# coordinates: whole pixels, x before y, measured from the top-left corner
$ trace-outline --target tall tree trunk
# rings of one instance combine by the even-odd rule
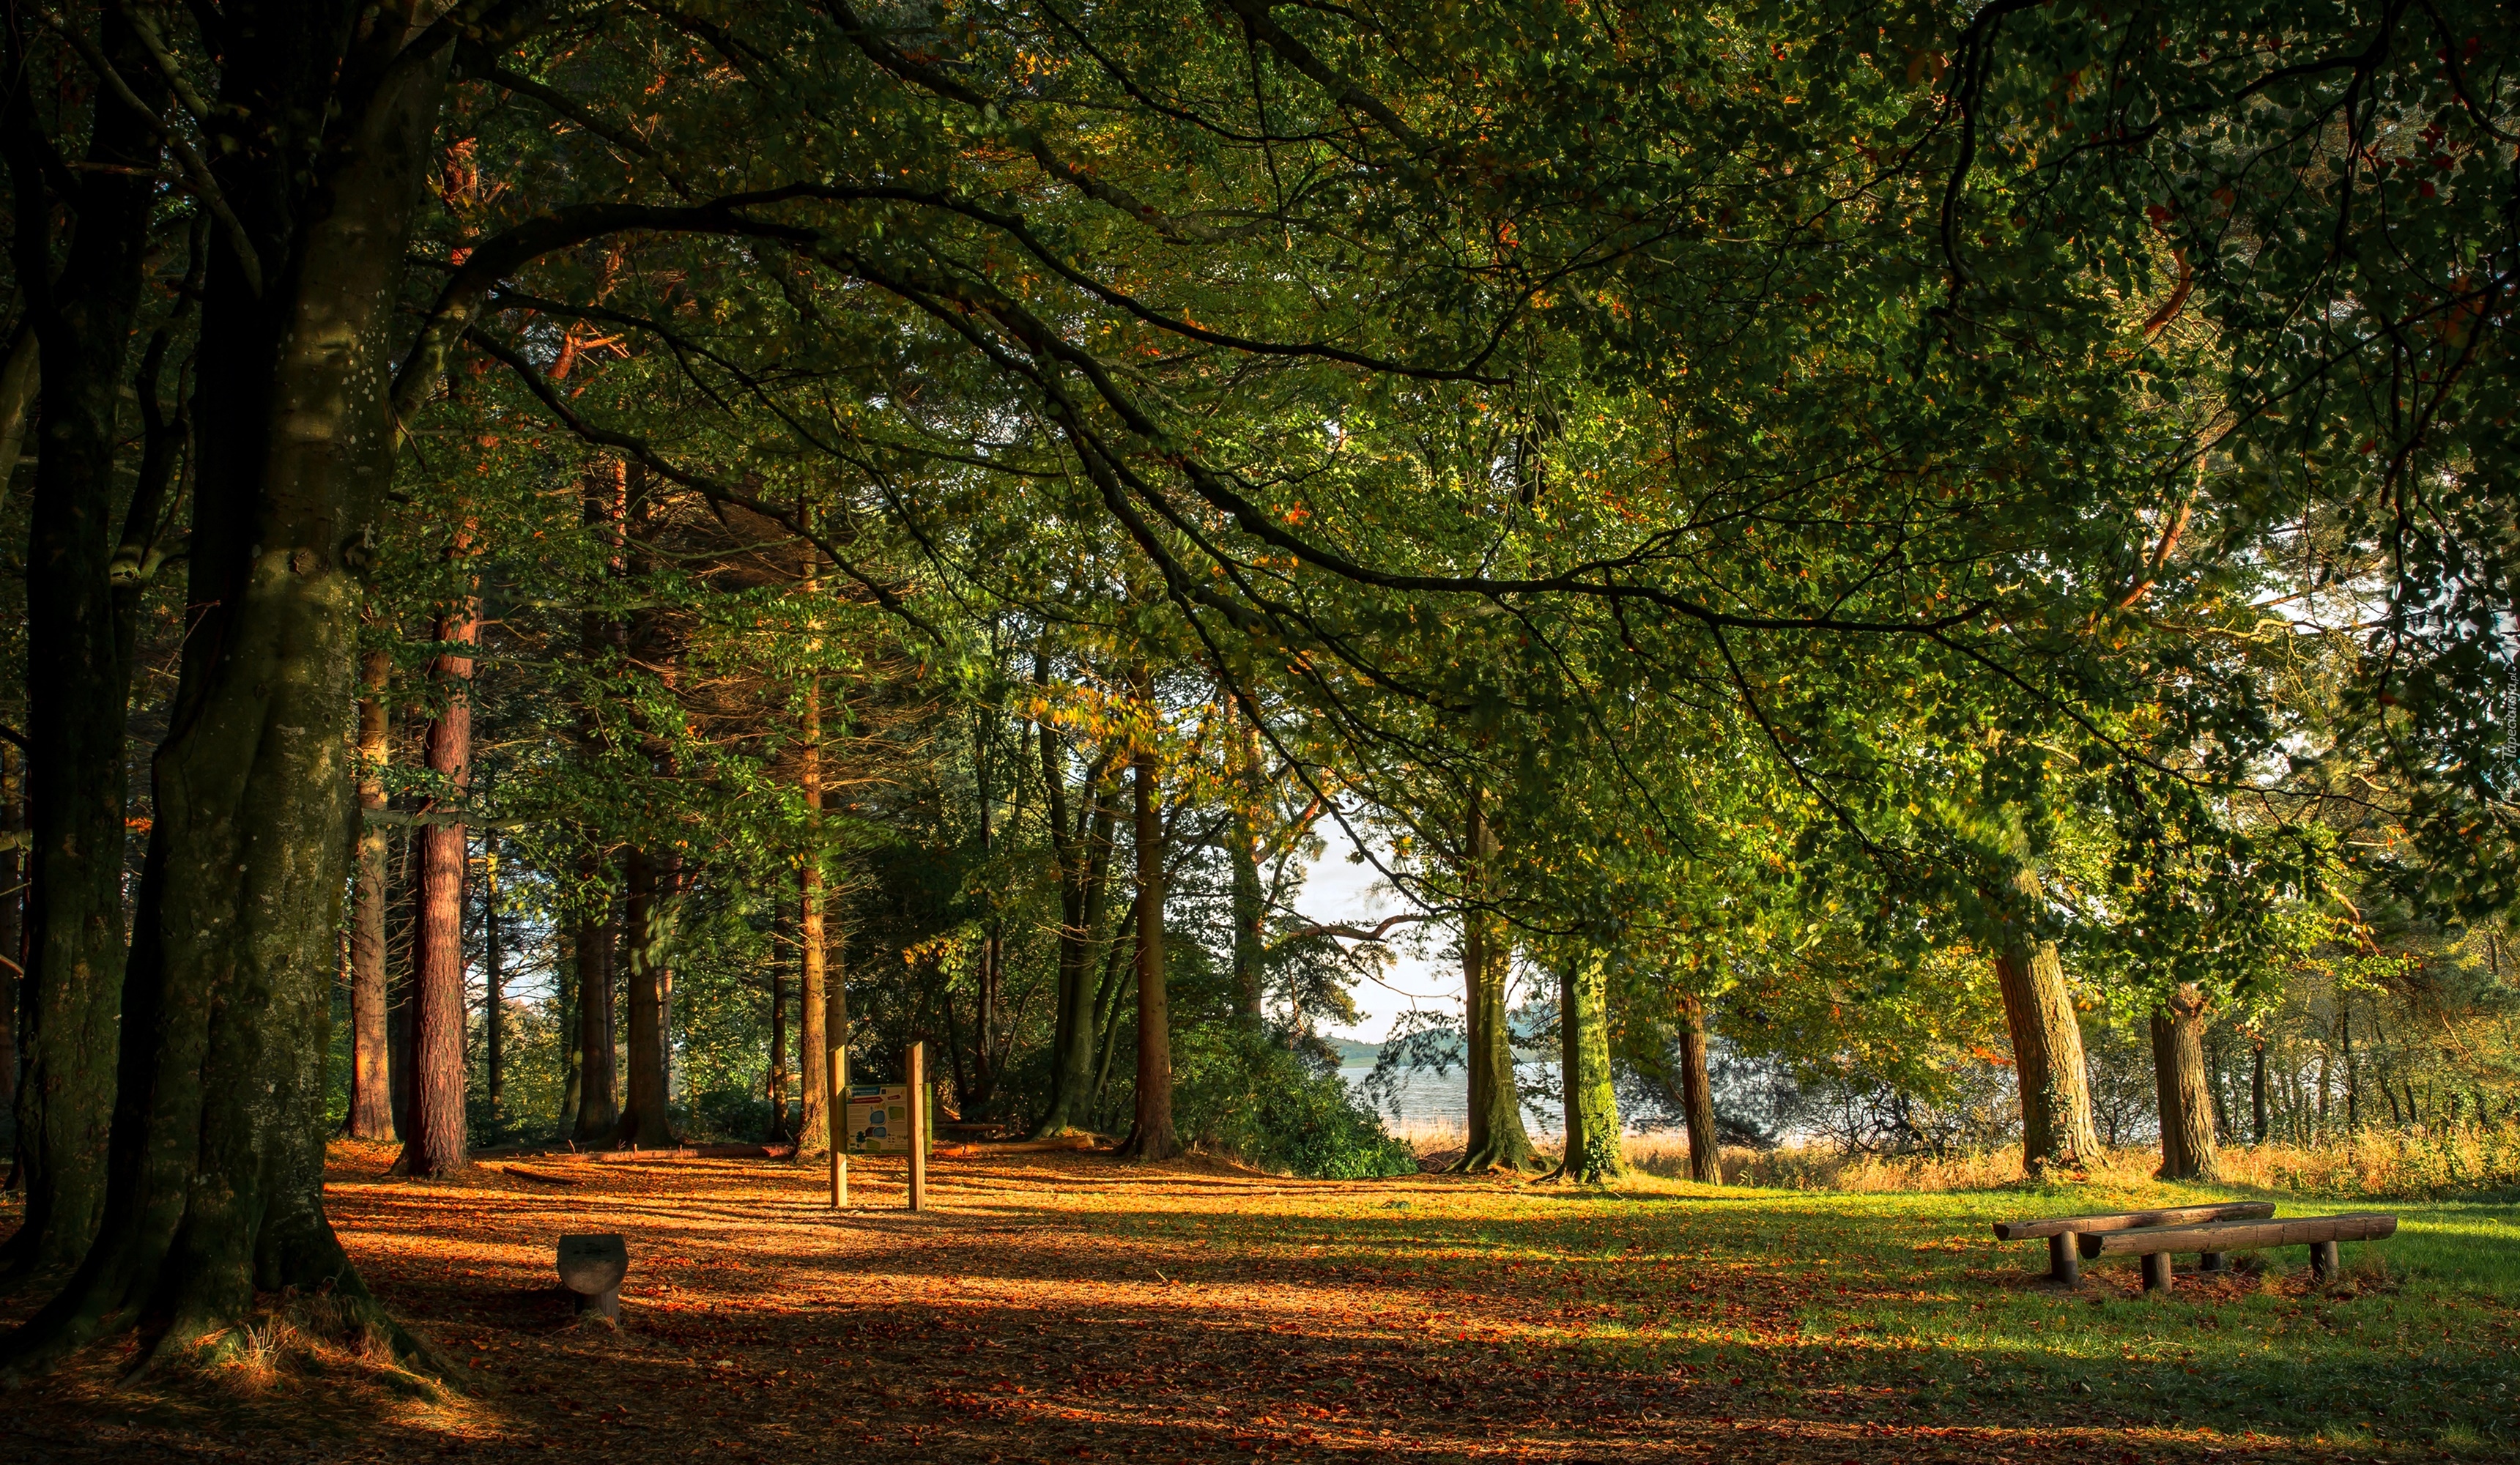
[[[581,1070],[579,1104],[571,1119],[570,1135],[579,1142],[600,1140],[614,1131],[620,1119],[615,1051],[614,968],[616,937],[605,857],[592,847],[580,854],[580,883],[585,901],[578,915],[574,945],[576,1000]]]
[[[414,1177],[451,1175],[468,1165],[465,956],[463,935],[469,834],[459,816],[470,787],[472,756],[470,685],[478,636],[477,602],[468,588],[460,599],[436,618],[431,637],[442,647],[431,660],[429,678],[441,703],[425,737],[426,764],[436,785],[422,810],[412,962],[413,1091],[398,1170]],[[470,554],[470,532],[458,536],[457,555]]]
[[[0,109],[0,140],[13,181],[13,264],[37,344],[40,449],[35,468],[25,573],[30,895],[16,1140],[25,1206],[20,1228],[0,1249],[0,1264],[13,1273],[77,1264],[97,1231],[107,1202],[109,1131],[117,1088],[114,1056],[124,979],[125,728],[133,596],[114,585],[117,419],[139,302],[161,148],[152,118],[167,106],[166,87],[123,7],[100,8],[96,41],[141,100],[145,111],[107,98],[96,104],[76,199],[52,197],[30,80],[13,86]],[[12,24],[0,59],[19,79],[50,71],[19,49],[27,30]],[[55,254],[56,211],[70,227],[66,250]]]
[[[22,756],[16,744],[0,740],[0,841],[6,844],[0,851],[0,1132],[15,1152],[15,1104],[19,1076],[19,1014],[25,955],[24,925],[23,850],[26,828],[22,795]],[[14,1158],[7,1188],[17,1186]]]
[[[155,757],[155,813],[124,986],[119,1065],[103,1226],[71,1281],[0,1346],[0,1368],[33,1371],[110,1327],[149,1322],[157,1354],[228,1339],[261,1290],[322,1291],[382,1327],[407,1358],[420,1354],[375,1307],[323,1215],[321,1193],[325,1062],[355,803],[351,748],[360,592],[354,575],[390,472],[393,444],[385,357],[455,26],[420,30],[409,12],[386,9],[357,26],[279,14],[268,41],[230,49],[222,73],[223,139],[210,164],[249,244],[213,230],[202,310],[189,625],[168,734]],[[155,143],[133,159],[154,197]],[[126,76],[150,75],[149,57],[134,51]]]
[[[1456,1172],[1527,1174],[1545,1168],[1529,1137],[1523,1119],[1514,1067],[1508,1004],[1510,947],[1503,921],[1486,905],[1493,897],[1499,842],[1487,821],[1481,798],[1474,790],[1468,802],[1464,877],[1463,953],[1467,1103],[1465,1150]]]
[[[386,804],[384,774],[390,754],[386,705],[391,667],[390,653],[379,648],[363,653],[358,720],[358,794],[361,816],[356,849],[351,926],[351,1082],[344,1132],[355,1138],[383,1141],[396,1139],[387,1017],[386,961],[386,867],[389,834],[381,818]]]
[[[818,675],[806,678],[800,729],[799,786],[807,827],[807,848],[798,865],[802,1107],[798,1135],[799,1155],[823,1153],[831,1145],[833,1127],[846,1117],[830,1113],[830,1049],[836,1036],[829,1017],[831,1001],[821,824],[823,798],[821,683]]]
[[[1720,1144],[1711,1090],[1703,999],[1691,993],[1680,999],[1680,1013],[1684,1112],[1688,1139],[1691,1176],[1697,1182],[1714,1185],[1723,1184]]]
[[[584,1099],[582,1031],[577,1008],[575,972],[575,930],[572,926],[555,928],[554,995],[553,1005],[559,1039],[562,1067],[562,1095],[553,1131],[559,1137],[567,1138]]]
[[[2254,1034],[2252,1043],[2251,1093],[2253,1143],[2262,1145],[2266,1143],[2270,1134],[2268,1074],[2265,1037]]]
[[[387,1064],[393,1123],[398,1135],[409,1127],[415,1086],[412,960],[417,929],[417,826],[404,826],[396,841],[397,851],[388,879],[387,910],[402,910],[407,912],[400,962],[393,960],[393,942],[389,928],[387,943]]]
[[[0,362],[0,508],[5,508],[16,469],[21,463],[24,436],[40,388],[40,354],[38,337],[30,320],[22,319],[8,345],[5,362]]]
[[[2211,1181],[2219,1177],[2217,1146],[2202,1042],[2206,1020],[2204,999],[2195,984],[2182,984],[2150,1017],[2150,1033],[2155,1067],[2163,1160],[2158,1175],[2159,1178]]]
[[[1105,782],[1108,754],[1098,756],[1085,771],[1079,793],[1082,801],[1071,818],[1066,801],[1066,775],[1059,736],[1045,724],[1038,728],[1048,817],[1059,879],[1061,919],[1057,944],[1056,1012],[1052,1049],[1052,1091],[1046,1110],[1031,1132],[1036,1138],[1086,1131],[1093,1126],[1097,1085],[1098,1023],[1095,956],[1102,935],[1117,820],[1116,802]]]
[[[768,1141],[776,1142],[787,1138],[788,1058],[788,995],[783,964],[773,960],[769,972],[769,1035],[764,1096],[769,1109]]]
[[[1552,1178],[1587,1184],[1608,1183],[1624,1177],[1626,1170],[1610,1062],[1606,1005],[1606,960],[1597,953],[1570,959],[1560,973],[1561,1077],[1565,1132],[1565,1154]]]
[[[483,916],[485,995],[484,1019],[485,1094],[493,1126],[502,1123],[505,1072],[504,953],[498,871],[499,852],[497,835],[493,833],[484,836]]]
[[[1997,976],[2014,1054],[2022,1109],[2025,1172],[2036,1178],[2088,1169],[2100,1155],[2079,1025],[2066,989],[2056,944],[2009,937],[1996,958]]]
[[[1237,758],[1233,821],[1230,837],[1235,1009],[1238,1021],[1254,1031],[1262,1027],[1265,991],[1265,895],[1259,862],[1262,799],[1260,730],[1245,723],[1234,742]]]
[[[2339,992],[2338,1025],[2345,1077],[2347,1104],[2347,1125],[2349,1132],[2360,1130],[2360,1090],[2358,1059],[2354,1048],[2350,998]]]
[[[1135,1113],[1132,1131],[1119,1153],[1143,1160],[1166,1160],[1182,1152],[1174,1124],[1171,1057],[1164,961],[1163,901],[1164,897],[1162,811],[1158,785],[1157,755],[1150,727],[1136,754],[1133,784],[1137,887],[1135,917],[1138,999]],[[1145,672],[1138,677],[1138,697],[1150,721],[1155,711]]]
[[[618,1133],[620,1141],[646,1147],[666,1147],[675,1143],[668,1104],[666,988],[666,953],[673,923],[671,895],[662,882],[658,864],[645,849],[633,848],[626,860],[627,892],[624,945],[626,971],[628,1091]]]

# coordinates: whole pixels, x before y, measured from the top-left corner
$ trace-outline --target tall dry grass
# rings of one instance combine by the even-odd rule
[[[2367,1130],[2319,1144],[2230,1145],[2220,1148],[2219,1180],[2230,1186],[2310,1197],[2386,1200],[2425,1200],[2520,1188],[2520,1123]],[[1847,1156],[1826,1149],[1798,1147],[1759,1151],[1732,1148],[1725,1153],[1726,1180],[1738,1185],[1795,1190],[1871,1193],[1982,1189],[2020,1183],[2024,1175],[2017,1150],[1948,1156]],[[1686,1140],[1647,1134],[1628,1141],[1629,1162],[1647,1175],[1686,1179],[1688,1176]],[[2159,1163],[2158,1151],[2140,1147],[2112,1150],[2090,1174],[2092,1179],[2133,1185],[2150,1179]]]

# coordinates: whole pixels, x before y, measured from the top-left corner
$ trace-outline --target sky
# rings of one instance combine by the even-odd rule
[[[1354,1026],[1324,1028],[1325,1036],[1371,1042],[1382,1042],[1396,1015],[1413,1007],[1458,1014],[1461,1009],[1461,978],[1457,964],[1436,954],[1419,954],[1409,937],[1423,927],[1399,927],[1392,932],[1395,963],[1383,970],[1380,982],[1361,982],[1354,993],[1362,1019]],[[1415,908],[1392,892],[1372,864],[1351,861],[1356,847],[1335,820],[1324,818],[1315,829],[1327,844],[1323,857],[1311,866],[1294,904],[1304,916],[1317,923],[1348,923],[1369,926]],[[1426,933],[1429,952],[1439,954],[1448,936],[1441,929]]]

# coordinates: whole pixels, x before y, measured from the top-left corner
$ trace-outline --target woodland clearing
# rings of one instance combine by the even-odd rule
[[[2520,1352],[2520,1206],[2503,1201],[2404,1205],[2395,1241],[2348,1248],[2339,1285],[2314,1289],[2297,1255],[2269,1254],[2264,1268],[2142,1298],[2133,1265],[2095,1265],[2076,1295],[2038,1282],[2039,1249],[1991,1242],[1993,1217],[2237,1191],[2152,1183],[1901,1195],[1723,1190],[1650,1177],[1602,1191],[1438,1176],[1369,1183],[1290,1180],[1197,1157],[1154,1167],[1035,1144],[982,1146],[935,1159],[930,1211],[904,1213],[899,1161],[859,1161],[845,1217],[825,1209],[820,1167],[780,1160],[560,1155],[489,1160],[453,1181],[382,1180],[390,1146],[335,1144],[326,1203],[352,1258],[387,1306],[443,1354],[459,1389],[418,1386],[348,1348],[272,1325],[222,1364],[115,1383],[131,1349],[101,1349],[17,1394],[0,1434],[12,1461],[493,1458],[592,1451],[608,1461],[1337,1458],[1820,1461],[2507,1458],[2515,1429],[2509,1360]],[[620,1331],[575,1322],[552,1276],[553,1238],[584,1229],[625,1232],[633,1258]]]

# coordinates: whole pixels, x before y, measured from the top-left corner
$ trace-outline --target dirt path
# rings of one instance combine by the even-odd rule
[[[847,1216],[824,1209],[820,1167],[763,1160],[532,1158],[486,1165],[467,1181],[422,1185],[378,1179],[390,1152],[340,1148],[329,1203],[343,1241],[380,1296],[465,1371],[466,1394],[436,1398],[387,1392],[373,1371],[290,1361],[117,1389],[107,1358],[20,1394],[0,1440],[9,1460],[549,1458],[548,1450],[620,1462],[1322,1458],[1884,1461],[2120,1461],[2228,1454],[2291,1459],[2294,1444],[2099,1421],[2047,1395],[1935,1410],[1837,1356],[1793,1311],[1813,1264],[1789,1255],[1772,1268],[1671,1269],[1566,1201],[1436,1177],[1357,1185],[1281,1180],[1195,1162],[1151,1173],[1094,1155],[1008,1146],[935,1162],[933,1210],[902,1213],[898,1163],[859,1164]],[[632,1258],[619,1332],[574,1322],[551,1270],[554,1237],[589,1229],[625,1233]],[[1637,1329],[1696,1318],[1751,1341],[1735,1349],[1638,1354]],[[1675,1236],[1704,1221],[1665,1208]]]

